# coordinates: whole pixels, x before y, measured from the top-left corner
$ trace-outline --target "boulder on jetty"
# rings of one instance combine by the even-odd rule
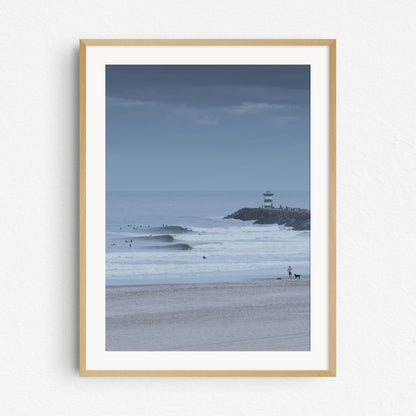
[[[277,224],[291,227],[295,230],[310,230],[310,210],[298,208],[290,208],[243,208],[223,218],[226,219],[237,219],[245,221],[255,221],[254,224]]]

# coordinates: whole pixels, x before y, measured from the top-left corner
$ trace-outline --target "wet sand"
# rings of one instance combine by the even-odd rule
[[[310,278],[302,276],[302,280],[286,279],[262,279],[239,282],[122,286],[107,286],[106,291],[106,350],[111,351],[308,351],[310,347]]]

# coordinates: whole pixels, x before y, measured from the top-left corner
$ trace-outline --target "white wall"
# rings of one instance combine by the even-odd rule
[[[0,414],[5,415],[270,415],[408,415],[416,413],[414,396],[416,331],[415,308],[416,269],[416,209],[415,24],[416,4],[410,0],[348,0],[223,1],[207,2],[186,0],[164,1],[113,0],[15,1],[1,3],[0,22],[1,73],[0,162],[0,273],[2,285],[0,292],[1,329]],[[327,379],[145,379],[79,378],[78,373],[78,229],[78,38],[167,38],[337,38],[338,47],[338,377]]]

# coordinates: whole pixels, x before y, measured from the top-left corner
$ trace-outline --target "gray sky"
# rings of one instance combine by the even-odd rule
[[[174,65],[106,65],[106,188],[110,190],[309,190],[310,66],[302,65]]]

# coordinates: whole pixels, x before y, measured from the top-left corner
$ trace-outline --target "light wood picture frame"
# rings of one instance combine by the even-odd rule
[[[81,39],[80,46],[80,230],[80,375],[86,377],[334,377],[336,373],[336,40],[332,39]],[[210,351],[175,351],[151,349],[140,350],[106,350],[106,255],[105,251],[106,219],[106,159],[109,155],[106,146],[106,66],[111,65],[219,65],[306,65],[310,67],[310,131],[315,140],[310,142],[311,174],[311,254],[309,327],[310,347],[308,351],[272,351],[243,350],[222,352]],[[216,120],[204,116],[196,120],[203,124],[215,124]],[[142,103],[135,102],[139,112]],[[316,272],[316,267],[322,267],[321,272]],[[150,99],[147,105],[156,105]],[[244,110],[231,109],[235,112]]]

